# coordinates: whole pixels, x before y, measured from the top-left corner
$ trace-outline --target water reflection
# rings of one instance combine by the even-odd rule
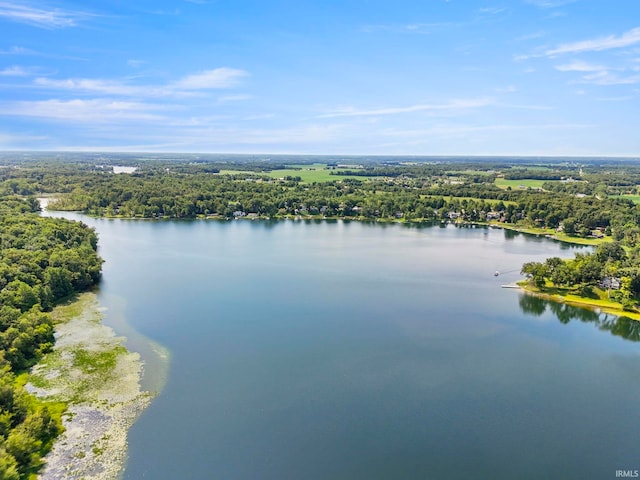
[[[554,314],[561,323],[567,324],[572,320],[578,320],[584,323],[593,323],[599,330],[608,331],[612,334],[631,341],[640,341],[640,322],[624,316],[617,316],[604,313],[600,313],[594,310],[551,301],[531,295],[525,294],[521,294],[519,300],[520,309],[526,314],[538,317],[542,315],[548,310]]]

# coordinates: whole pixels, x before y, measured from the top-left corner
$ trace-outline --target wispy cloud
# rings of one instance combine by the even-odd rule
[[[478,9],[477,12],[481,14],[496,15],[503,12],[507,11],[507,7],[484,7]]]
[[[76,26],[79,20],[94,16],[84,12],[68,11],[57,9],[49,9],[27,5],[23,3],[10,2],[0,1],[0,17],[15,22],[28,24],[37,27],[50,29],[71,27]]]
[[[528,110],[545,111],[552,110],[556,107],[546,105],[526,104],[516,104],[500,103],[495,105],[497,107],[512,109],[523,110]]]
[[[17,46],[13,46],[6,50],[0,50],[0,55],[32,55],[36,53],[32,50],[28,49],[24,47]]]
[[[634,73],[630,75],[628,73],[637,71],[636,69],[623,67],[613,68],[601,65],[588,63],[583,61],[578,60],[570,63],[555,66],[556,70],[564,72],[578,72],[582,74],[580,80],[572,80],[570,83],[601,85],[626,85],[640,83],[640,75]]]
[[[319,115],[318,118],[355,117],[393,115],[429,111],[456,111],[484,107],[494,104],[490,98],[479,98],[477,99],[456,100],[443,104],[419,104],[401,107],[393,107],[365,110],[353,108],[351,107]]]
[[[430,34],[437,30],[439,30],[456,27],[463,25],[462,23],[447,22],[433,23],[412,22],[414,23],[398,24],[388,24],[366,25],[361,30],[366,33],[385,32],[389,33],[410,34]]]
[[[557,8],[569,4],[574,3],[578,0],[527,0],[526,3],[545,9],[553,8]]]
[[[19,140],[19,141],[30,140],[40,140],[48,138],[42,135],[19,135],[8,133],[4,133],[0,132],[0,142],[2,143]]]
[[[555,70],[566,72],[593,72],[604,71],[609,70],[609,68],[601,65],[596,65],[588,63],[583,61],[578,60],[568,64],[564,64],[555,66]]]
[[[510,12],[507,7],[484,7],[476,9],[474,21],[477,22],[491,22],[502,21],[507,17]]]
[[[543,57],[554,58],[558,56],[584,53],[591,52],[598,52],[629,47],[640,43],[640,26],[618,35],[610,35],[591,39],[568,43],[561,44],[553,48],[543,47],[536,49],[533,53],[514,56],[514,60],[518,61],[525,60],[532,58],[539,58]]]
[[[246,71],[225,67],[215,69],[209,70],[184,77],[173,83],[162,85],[135,85],[118,80],[78,78],[62,79],[55,79],[44,77],[37,78],[34,82],[34,86],[56,90],[65,90],[92,94],[124,96],[129,97],[133,96],[140,97],[177,96],[189,96],[201,91],[230,88],[238,84],[241,78],[250,75]]]
[[[249,99],[254,98],[250,95],[246,94],[236,94],[234,95],[225,95],[218,98],[217,101],[218,104],[233,102],[249,100]]]
[[[29,76],[33,74],[33,70],[17,65],[13,65],[0,70],[0,76]]]
[[[35,56],[54,59],[69,60],[86,61],[86,58],[56,54],[50,54],[37,51],[27,48],[19,46],[13,46],[8,49],[0,50],[0,55],[12,55],[31,56]]]
[[[536,39],[541,38],[547,35],[548,34],[544,31],[539,31],[528,34],[525,34],[518,37],[514,40],[519,42],[532,40]]]
[[[139,68],[143,66],[146,62],[142,60],[133,59],[129,59],[127,62],[128,65],[134,68]]]
[[[610,102],[614,102],[629,101],[635,98],[632,96],[619,96],[617,97],[596,97],[595,100],[599,101]]]
[[[132,120],[138,121],[143,120],[160,120],[165,118],[152,112],[167,109],[165,107],[137,102],[127,102],[99,99],[81,100],[77,99],[65,101],[65,100],[52,99],[43,101],[29,101],[7,102],[0,104],[0,109],[3,115],[30,117],[78,122],[110,123],[115,121]]]
[[[180,80],[173,85],[176,89],[193,90],[201,90],[227,88],[234,86],[239,82],[239,79],[248,75],[247,71],[232,68],[223,67],[214,69],[203,71],[196,74],[190,75]]]
[[[551,124],[532,124],[524,125],[502,124],[474,125],[437,125],[429,128],[416,130],[389,130],[384,132],[390,136],[405,137],[423,137],[428,135],[445,136],[457,136],[477,132],[497,132],[520,131],[550,130],[563,129],[582,129],[595,127],[593,124],[571,123],[553,123]]]
[[[573,82],[576,83],[586,83],[605,86],[610,85],[631,85],[640,83],[640,75],[621,75],[607,71],[596,71],[598,72],[583,76],[582,80]]]
[[[32,145],[36,142],[41,142],[47,140],[47,137],[42,135],[18,135],[7,133],[0,132],[0,149],[12,149],[17,147],[19,148],[26,144],[27,145]]]
[[[65,79],[59,80],[43,77],[35,79],[34,84],[37,86],[57,90],[81,91],[86,93],[111,95],[130,96],[145,94],[148,96],[159,95],[159,93],[154,93],[154,90],[143,87],[128,85],[118,81],[105,80],[99,79],[85,79],[81,78],[75,79]]]
[[[554,48],[545,51],[543,55],[551,57],[559,55],[608,50],[626,47],[640,43],[640,27],[636,27],[618,36],[614,35],[570,43],[562,44]]]

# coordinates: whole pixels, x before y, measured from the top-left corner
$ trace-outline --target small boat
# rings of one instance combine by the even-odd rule
[[[494,274],[495,277],[496,275],[496,277],[500,275],[500,272],[496,270]]]

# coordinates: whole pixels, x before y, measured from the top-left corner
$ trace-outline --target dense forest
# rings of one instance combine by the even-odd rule
[[[38,215],[40,208],[35,198],[23,198],[13,195],[2,195],[0,201],[0,478],[8,480],[26,479],[42,465],[41,458],[51,447],[54,438],[62,431],[61,414],[64,406],[43,403],[24,389],[23,373],[37,362],[54,345],[53,322],[49,312],[56,303],[92,286],[99,281],[102,261],[97,254],[97,237],[94,231],[82,224],[61,219],[43,218]]]

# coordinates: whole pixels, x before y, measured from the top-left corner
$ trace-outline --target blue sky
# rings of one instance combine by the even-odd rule
[[[341,154],[488,155],[589,155],[640,156],[640,0],[513,0],[507,1],[409,0],[299,0],[67,1],[0,1],[0,150],[59,150]]]

